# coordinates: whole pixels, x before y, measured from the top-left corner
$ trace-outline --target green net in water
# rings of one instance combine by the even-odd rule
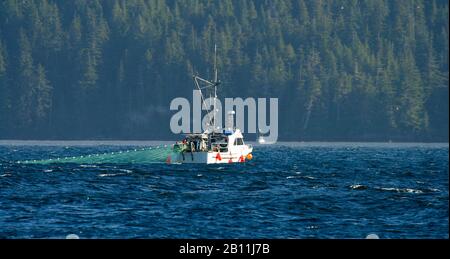
[[[162,163],[166,161],[167,157],[171,154],[172,150],[171,146],[159,146],[157,147],[149,147],[145,148],[122,151],[113,152],[100,154],[94,154],[72,157],[57,158],[41,160],[36,160],[20,161],[17,163],[30,164],[40,164],[63,163],[93,164],[106,163],[135,163],[139,164],[144,163]]]

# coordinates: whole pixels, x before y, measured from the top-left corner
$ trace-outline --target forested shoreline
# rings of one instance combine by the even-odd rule
[[[219,97],[279,97],[279,140],[358,141],[448,141],[449,119],[448,107],[449,45],[448,0],[407,0],[403,1],[371,0],[364,1],[348,0],[323,1],[319,0],[223,0],[217,1],[183,0],[81,0],[67,1],[45,0],[5,0],[0,2],[0,139],[173,139],[168,123],[174,112],[169,110],[170,101],[176,97],[192,98],[193,84],[190,75],[197,73],[210,77],[215,43],[218,47],[218,66],[222,83],[219,89]]]

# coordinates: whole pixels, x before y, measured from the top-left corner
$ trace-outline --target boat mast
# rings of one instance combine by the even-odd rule
[[[209,110],[207,107],[204,96],[203,95],[202,90],[206,88],[214,87],[213,109],[212,118],[211,118],[210,113],[208,113],[209,123],[208,127],[209,126],[213,126],[212,132],[216,132],[216,123],[215,119],[217,110],[216,111],[217,87],[220,83],[218,79],[217,60],[217,46],[215,43],[214,54],[214,79],[212,80],[207,80],[202,78],[197,75],[193,75],[194,82],[201,94],[201,99],[205,108],[205,109]],[[201,87],[200,85],[200,81],[201,82],[207,86]],[[210,103],[211,101],[211,91],[209,91],[210,95]],[[211,102],[210,104],[209,108],[211,106]]]
[[[213,124],[213,133],[216,129],[216,118],[215,120],[217,110],[216,109],[217,90],[218,79],[217,62],[217,46],[215,43],[214,54],[214,74],[215,72],[214,79],[214,103]]]

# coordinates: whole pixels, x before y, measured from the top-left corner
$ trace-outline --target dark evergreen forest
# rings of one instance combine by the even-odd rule
[[[195,73],[211,76],[215,43],[218,47],[219,77],[222,83],[219,89],[219,97],[279,97],[279,140],[402,141],[448,141],[449,120],[448,93],[449,65],[449,17],[447,0],[333,0],[220,0],[215,1],[189,0],[81,0],[67,1],[45,0],[1,0],[0,5],[0,139],[173,139],[169,129],[169,120],[174,112],[169,110],[170,101],[175,97],[191,98],[193,86],[191,75]]]

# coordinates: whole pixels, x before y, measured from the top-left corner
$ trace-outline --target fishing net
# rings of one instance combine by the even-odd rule
[[[171,154],[172,150],[171,146],[158,146],[156,147],[151,147],[106,153],[98,154],[92,154],[80,156],[57,158],[41,160],[36,160],[20,161],[17,163],[30,164],[40,164],[63,163],[91,164],[108,163],[138,163],[136,164],[145,163],[162,163],[166,161],[167,157]]]

